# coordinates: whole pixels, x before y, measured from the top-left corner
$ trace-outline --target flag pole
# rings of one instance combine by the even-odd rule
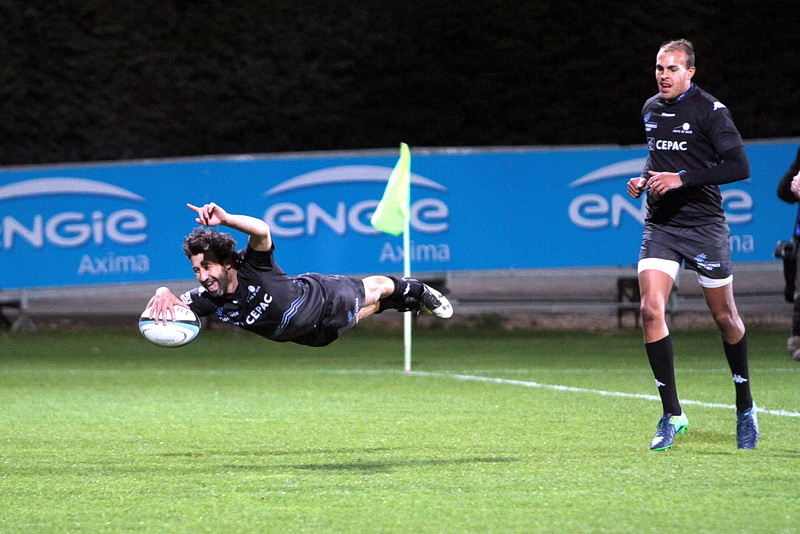
[[[403,233],[403,277],[410,277],[411,272],[410,237],[410,152],[407,143],[400,143],[400,157],[389,178],[382,198],[371,217],[371,225],[379,230],[396,236]],[[412,319],[411,314],[407,313],[404,316],[404,371],[409,372],[411,368],[411,333]]]
[[[408,204],[406,207],[409,211],[406,216],[403,237],[404,277],[411,277],[410,234],[410,179],[408,182]],[[404,313],[404,371],[407,373],[411,371],[412,321],[412,313]],[[410,173],[410,159],[409,161],[409,175]]]

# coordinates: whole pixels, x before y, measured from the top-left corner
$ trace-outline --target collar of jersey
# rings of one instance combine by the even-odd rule
[[[695,84],[691,82],[689,89],[674,99],[670,100],[661,98],[667,105],[671,105],[680,102],[686,98],[689,94],[693,92],[695,88]]]

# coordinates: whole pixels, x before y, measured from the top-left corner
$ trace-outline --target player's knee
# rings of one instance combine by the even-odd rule
[[[364,286],[367,297],[370,302],[376,301],[391,294],[395,288],[395,281],[389,277],[380,275],[375,276],[370,276],[363,279]]]
[[[646,323],[663,321],[665,317],[665,306],[656,302],[642,300],[640,310],[643,322]]]
[[[723,310],[713,314],[713,318],[718,327],[723,333],[733,334],[744,330],[742,322],[737,312],[730,310]]]

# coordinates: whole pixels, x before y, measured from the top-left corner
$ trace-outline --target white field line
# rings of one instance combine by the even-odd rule
[[[490,377],[455,373],[410,371],[341,369],[336,371],[326,370],[318,370],[318,372],[336,374],[355,374],[372,375],[405,374],[410,376],[453,379],[462,381],[483,382],[522,387],[553,390],[577,393],[585,393],[603,396],[659,401],[660,397],[653,395],[628,393],[550,384],[544,384],[531,381]],[[730,405],[689,400],[680,400],[681,404],[699,406],[709,408],[735,409],[735,405]],[[795,417],[800,418],[800,412],[795,412],[784,410],[771,410],[758,406],[758,413],[787,417]],[[242,371],[224,371],[205,369],[194,371],[202,374],[219,375],[240,375]],[[36,370],[16,370],[0,371],[0,374],[26,374],[32,372],[39,374],[48,371]],[[101,373],[117,375],[125,372],[118,370],[93,370],[92,373]],[[79,374],[85,371],[81,369],[66,370],[67,374]],[[63,370],[51,371],[51,374],[64,374]],[[156,370],[159,374],[168,371]],[[255,370],[251,373],[260,373],[260,370]]]
[[[585,393],[604,396],[660,401],[660,397],[653,395],[627,393],[549,384],[543,384],[531,381],[480,376],[454,373],[411,371],[402,373],[410,376],[453,379],[462,381],[483,382],[523,387],[579,393]],[[735,410],[736,406],[730,405],[689,400],[681,400],[681,404],[699,406],[709,408],[718,408],[730,410]],[[759,415],[766,414],[787,417],[800,417],[800,412],[795,412],[783,410],[768,410],[759,406],[758,411]],[[396,374],[402,371],[391,371],[341,370],[336,373],[349,374]]]

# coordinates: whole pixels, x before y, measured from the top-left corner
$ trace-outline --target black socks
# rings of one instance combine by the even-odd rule
[[[732,374],[736,392],[736,406],[738,411],[743,412],[749,410],[752,406],[752,400],[749,381],[747,336],[745,334],[740,341],[735,344],[730,344],[723,342],[724,351]]]
[[[792,325],[792,331],[791,329],[792,336],[800,336],[800,295],[794,302],[793,306]]]
[[[645,344],[646,353],[655,378],[659,393],[662,403],[664,414],[680,415],[682,411],[678,398],[674,370],[674,354],[670,335],[655,342]]]
[[[649,362],[654,375],[665,414],[680,415],[682,411],[678,398],[674,370],[674,354],[670,335],[653,343],[646,343],[645,347]],[[746,333],[741,340],[735,344],[723,343],[724,352],[733,376],[736,395],[736,407],[738,411],[744,412],[750,409],[753,404],[750,390],[748,360],[747,338]]]
[[[379,313],[388,309],[396,309],[401,310],[406,307],[405,304],[406,297],[411,297],[415,299],[420,299],[424,291],[424,285],[416,279],[408,278],[403,278],[399,279],[389,276],[387,276],[395,282],[395,288],[392,294],[379,300],[380,304]]]

